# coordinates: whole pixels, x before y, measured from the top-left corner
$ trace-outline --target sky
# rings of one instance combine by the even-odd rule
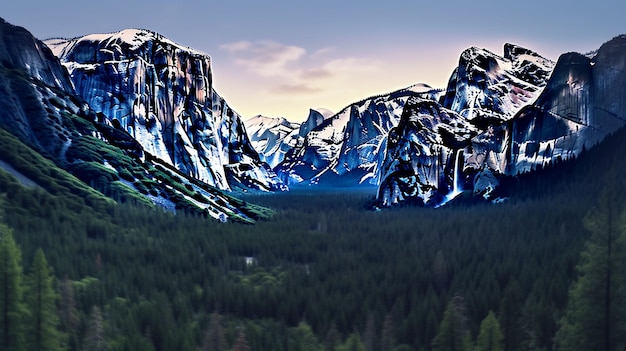
[[[10,23],[24,27],[39,39],[58,37],[70,38],[92,33],[107,33],[129,28],[151,29],[178,43],[211,55],[214,87],[245,120],[259,114],[272,117],[284,117],[296,123],[305,120],[311,108],[326,108],[336,112],[353,102],[375,95],[386,93],[418,83],[444,88],[463,50],[473,46],[484,48],[501,55],[504,44],[508,42],[529,48],[556,62],[560,54],[573,51],[584,53],[598,49],[603,43],[620,34],[626,34],[626,1],[555,1],[551,0],[499,1],[459,0],[437,1],[403,0],[372,1],[334,0],[301,1],[291,0],[234,0],[212,1],[111,0],[105,1],[79,0],[50,1],[19,0],[0,2],[0,16]]]

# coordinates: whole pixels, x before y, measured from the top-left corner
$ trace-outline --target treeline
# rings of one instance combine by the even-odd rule
[[[52,284],[59,324],[55,327],[68,350],[99,349],[86,341],[96,334],[107,350],[414,350],[447,349],[441,340],[451,340],[444,331],[456,331],[465,347],[485,345],[485,335],[502,335],[501,343],[505,350],[552,350],[557,345],[586,344],[565,337],[584,335],[590,324],[579,316],[596,316],[587,310],[577,311],[569,301],[586,295],[582,276],[594,230],[585,226],[583,218],[604,218],[593,209],[603,188],[612,183],[619,184],[626,170],[618,158],[625,150],[623,137],[611,137],[604,148],[588,150],[578,161],[545,167],[535,179],[531,174],[504,181],[507,200],[497,206],[489,203],[462,203],[437,209],[403,207],[376,212],[364,209],[374,193],[352,190],[284,193],[250,196],[244,200],[273,208],[276,215],[255,225],[223,224],[181,213],[174,214],[128,205],[109,206],[102,209],[68,207],[65,198],[39,189],[23,187],[9,175],[0,171],[0,193],[5,193],[4,219],[20,249],[23,262],[34,262],[41,247],[54,274]],[[73,295],[72,329],[64,325],[64,294]],[[620,201],[615,202],[614,240],[618,238]],[[613,277],[623,277],[623,265],[611,264]],[[611,188],[615,199],[623,199],[626,193],[621,186]],[[618,313],[608,313],[620,332]],[[623,306],[618,293],[610,305]],[[622,341],[617,337],[610,337],[610,346]],[[612,252],[623,252],[617,240]],[[606,316],[606,304],[595,308]],[[603,286],[597,279],[592,292]],[[24,299],[22,310],[30,310]]]

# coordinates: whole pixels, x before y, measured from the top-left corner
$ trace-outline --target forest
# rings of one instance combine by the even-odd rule
[[[441,208],[398,207],[380,210],[371,209],[375,189],[297,189],[283,193],[246,194],[243,200],[271,209],[274,215],[253,225],[217,222],[195,214],[165,212],[136,203],[82,203],[65,193],[51,193],[36,186],[25,186],[7,172],[0,172],[1,213],[0,238],[0,350],[348,350],[617,350],[625,346],[626,310],[626,219],[623,214],[626,137],[622,130],[574,160],[551,164],[534,172],[502,180],[498,203],[476,200],[467,194]]]

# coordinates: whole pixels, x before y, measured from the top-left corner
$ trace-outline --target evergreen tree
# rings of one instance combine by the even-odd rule
[[[22,269],[20,264],[21,258],[21,253],[13,238],[11,229],[4,224],[0,222],[0,349],[4,351],[20,351],[24,349],[24,320],[26,313],[22,299]]]
[[[77,350],[77,332],[80,325],[80,320],[75,300],[73,282],[66,277],[61,281],[60,292],[60,304],[61,330],[67,334],[69,347],[70,350]]]
[[[58,299],[58,295],[53,288],[53,275],[42,250],[38,249],[35,255],[32,267],[25,281],[25,296],[26,304],[29,309],[29,313],[26,325],[28,333],[27,346],[27,350],[38,351],[49,350],[51,351],[64,349],[64,335],[58,330],[59,322],[56,303]]]
[[[393,320],[391,314],[387,314],[384,320],[381,333],[381,351],[390,351],[394,350],[396,344],[394,331]]]
[[[503,335],[501,331],[499,323],[492,311],[489,311],[489,313],[485,319],[481,322],[480,329],[477,339],[477,344],[476,351],[503,351]]]
[[[365,351],[365,348],[361,338],[358,332],[354,332],[349,335],[349,336],[343,345],[342,344],[339,348],[340,351]]]
[[[243,330],[240,330],[237,338],[233,347],[232,351],[251,351],[251,350],[247,341],[245,333]]]
[[[319,341],[309,325],[303,321],[298,324],[298,326],[292,329],[292,337],[293,335],[295,349],[305,351],[316,351],[321,349]]]
[[[221,323],[223,318],[220,314],[216,313],[212,313],[210,316],[209,325],[206,331],[201,351],[226,351],[226,342],[224,334],[224,330]]]
[[[340,343],[341,339],[341,336],[337,329],[336,323],[332,322],[328,332],[324,341],[324,351],[335,351]]]
[[[591,237],[586,244],[581,256],[581,261],[577,267],[579,276],[570,289],[567,306],[555,339],[557,350],[616,350],[626,342],[626,262],[626,211],[618,218],[620,199],[616,198],[615,191],[604,189],[598,205],[584,218],[585,227],[591,232]]]
[[[105,335],[104,320],[102,314],[100,310],[97,306],[94,306],[89,316],[88,321],[87,329],[83,338],[82,351],[108,351],[108,344]]]
[[[438,332],[432,343],[433,350],[440,351],[465,351],[471,349],[470,345],[469,334],[465,325],[465,317],[463,314],[463,310],[457,301],[454,298],[447,306],[446,310],[444,312],[443,318],[439,326]]]
[[[367,320],[363,336],[365,351],[378,351],[377,344],[377,336],[375,323],[374,316],[370,314]]]
[[[504,337],[503,344],[503,348],[508,351],[516,351],[520,349],[522,341],[523,330],[521,321],[522,317],[522,310],[523,300],[521,292],[521,288],[516,280],[512,280],[507,284],[500,304],[499,315],[499,323]]]

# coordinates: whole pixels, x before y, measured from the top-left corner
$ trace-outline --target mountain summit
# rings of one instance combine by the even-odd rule
[[[269,167],[263,163],[249,141],[241,118],[213,88],[210,57],[204,53],[179,45],[155,32],[136,29],[128,29],[119,32],[107,34],[93,34],[71,39],[51,39],[46,42],[67,68],[77,93],[85,99],[94,110],[107,117],[114,126],[126,131],[136,139],[148,153],[163,160],[188,175],[224,190],[240,186],[270,191],[285,190],[284,186]]]

